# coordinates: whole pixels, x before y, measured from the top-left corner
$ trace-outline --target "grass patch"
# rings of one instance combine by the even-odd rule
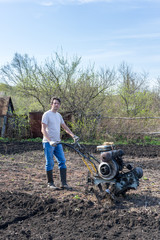
[[[145,136],[140,138],[134,138],[130,139],[126,137],[118,136],[115,138],[114,144],[117,145],[138,144],[136,145],[160,145],[160,138],[158,137],[149,136]],[[42,138],[35,138],[23,139],[19,140],[12,138],[4,138],[0,137],[0,142],[20,142],[35,142],[40,143],[42,142]],[[107,142],[107,140],[102,140],[104,139],[99,140],[95,140],[95,139],[87,142],[85,141],[80,141],[80,144],[91,145],[101,145],[105,142]],[[73,140],[74,139],[70,138],[64,141],[63,139],[62,142],[70,144],[73,143]]]

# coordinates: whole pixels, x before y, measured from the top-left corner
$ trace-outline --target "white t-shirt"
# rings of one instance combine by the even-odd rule
[[[49,111],[45,112],[42,117],[42,123],[46,124],[47,126],[46,130],[49,135],[49,136],[52,142],[53,141],[58,141],[62,140],[60,138],[60,132],[61,124],[65,123],[64,122],[64,121],[60,113],[56,112],[56,113],[51,111],[50,109]],[[48,141],[43,135],[43,142],[48,142]]]

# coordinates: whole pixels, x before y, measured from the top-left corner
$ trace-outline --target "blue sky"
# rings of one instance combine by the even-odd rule
[[[14,54],[17,52],[21,54],[27,53],[30,57],[34,56],[39,62],[43,62],[47,58],[52,56],[55,52],[59,52],[62,47],[64,53],[71,57],[77,55],[82,58],[82,64],[86,66],[94,63],[96,68],[105,67],[114,68],[118,68],[123,61],[130,65],[135,72],[145,72],[149,73],[149,78],[153,80],[160,76],[160,0],[0,0],[0,27],[1,31],[0,38],[0,67],[13,59]]]

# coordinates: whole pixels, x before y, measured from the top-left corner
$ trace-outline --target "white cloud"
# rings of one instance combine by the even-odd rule
[[[22,2],[38,3],[44,6],[51,6],[57,4],[61,4],[65,5],[70,4],[81,4],[98,3],[102,2],[111,3],[122,3],[124,2],[129,3],[132,2],[130,3],[138,2],[136,3],[145,2],[150,2],[152,1],[153,3],[156,2],[154,3],[159,3],[159,0],[53,0],[48,1],[46,0],[47,1],[43,0],[45,1],[37,0],[0,0],[0,3],[24,3]]]
[[[137,3],[144,2],[149,2],[153,1],[151,2],[157,2],[157,4],[160,0],[64,0],[66,1],[62,1],[64,2],[68,3],[67,2],[79,3],[84,4],[96,2],[98,3],[100,2],[104,2],[108,3],[112,2],[116,3],[125,2],[127,3],[132,2],[130,3],[137,2]],[[62,2],[61,0],[57,0],[57,2]]]
[[[22,2],[20,0],[0,0],[0,3],[9,3]]]
[[[114,37],[112,38],[117,39],[148,39],[152,38],[150,39],[155,38],[160,38],[160,33],[151,33],[147,34],[141,34],[127,35],[118,36],[114,38]]]
[[[49,7],[53,5],[53,2],[51,1],[44,1],[39,4],[43,6]]]
[[[0,3],[24,3],[25,2],[30,3],[34,3],[35,2],[36,4],[37,0],[0,0]]]
[[[84,55],[83,54],[83,59],[87,60],[87,61],[92,59],[93,62],[99,62],[101,66],[102,61],[104,63],[106,61],[111,61],[109,62],[114,63],[116,58],[117,60],[121,59],[121,60],[127,56],[129,56],[133,54],[134,53],[130,50],[126,51],[128,50],[120,51],[116,51],[112,50],[114,51],[108,50],[108,52],[105,48],[102,52],[102,50],[101,48],[99,52],[98,49],[96,54],[94,49],[93,53],[88,54]]]
[[[82,4],[96,2],[112,2],[114,0],[98,0],[100,1],[96,0],[78,0],[78,2],[82,3]]]

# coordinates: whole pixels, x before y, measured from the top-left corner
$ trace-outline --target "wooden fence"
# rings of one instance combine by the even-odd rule
[[[104,136],[108,134],[109,135],[113,136],[114,135],[128,136],[128,138],[134,138],[137,136],[141,137],[142,136],[146,135],[151,136],[160,136],[160,117],[135,117],[131,118],[125,117],[104,117],[100,119],[99,126],[99,132],[103,133]]]
[[[100,138],[107,139],[107,136],[126,136],[129,138],[133,138],[137,136],[149,135],[152,136],[160,136],[160,117],[137,117],[133,118],[123,117],[102,117],[101,119],[100,117],[96,128],[96,139]],[[36,136],[42,137],[37,134],[40,134],[41,116],[41,114],[36,115],[36,122],[35,120],[35,122],[28,119],[27,117],[23,116],[17,118],[16,116],[10,117],[8,118],[7,125],[7,130],[5,136],[6,137],[16,138],[15,137],[21,138],[38,137]],[[68,121],[72,121],[72,118],[70,114],[68,120],[66,117],[68,124]],[[33,129],[35,131],[33,136]],[[37,116],[40,118],[39,120]],[[35,127],[36,124],[36,129]]]

